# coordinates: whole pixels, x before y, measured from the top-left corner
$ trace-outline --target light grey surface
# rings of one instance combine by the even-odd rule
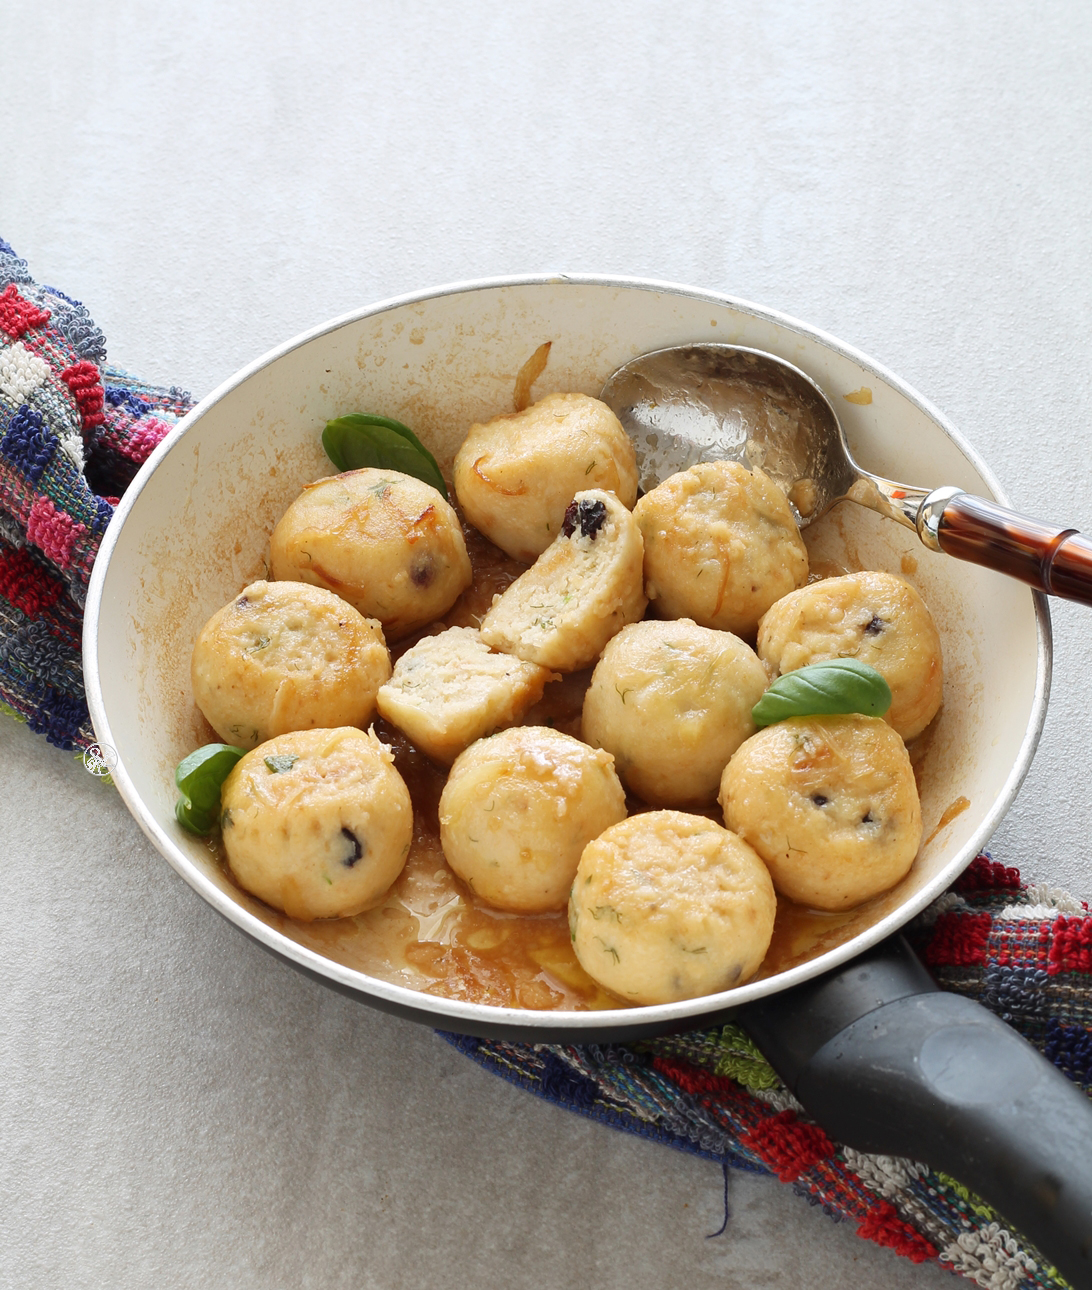
[[[277,341],[373,299],[450,280],[541,269],[642,274],[724,290],[809,320],[877,358],[943,409],[990,463],[1018,507],[1091,532],[1092,241],[1089,237],[1092,11],[1078,5],[829,3],[530,5],[191,3],[182,13],[147,3],[7,3],[0,61],[7,110],[0,153],[0,229],[38,276],[85,301],[107,334],[112,362],[201,394]],[[721,1180],[717,1167],[576,1119],[486,1075],[429,1033],[372,1012],[291,974],[214,917],[153,852],[115,797],[66,756],[7,721],[0,724],[0,946],[0,1286],[43,1287],[634,1286],[908,1287],[950,1283],[855,1237],[769,1179],[732,1175],[730,1227],[720,1238]],[[1057,606],[1055,687],[1040,755],[994,850],[1026,873],[1089,895],[1088,610]]]

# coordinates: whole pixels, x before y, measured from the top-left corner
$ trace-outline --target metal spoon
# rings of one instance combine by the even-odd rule
[[[817,384],[797,367],[770,353],[725,344],[705,343],[652,351],[621,366],[607,381],[600,396],[614,411],[635,444],[641,486],[646,492],[671,475],[701,461],[733,460],[764,471],[783,489],[801,528],[815,521],[840,500],[850,499],[917,531],[926,547],[1003,572],[1048,593],[1092,605],[1092,543],[1074,530],[1042,524],[955,487],[924,488],[895,482],[865,471],[853,459],[835,411]]]

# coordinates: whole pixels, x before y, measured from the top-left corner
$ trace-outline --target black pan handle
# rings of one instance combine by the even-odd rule
[[[832,974],[742,1008],[737,1017],[811,1116],[834,1139],[860,1151],[911,1157],[952,1175],[985,1200],[1039,1248],[1077,1290],[1092,1288],[1092,1101],[1012,1029],[985,1008],[962,996],[940,991],[902,936],[891,939]]]

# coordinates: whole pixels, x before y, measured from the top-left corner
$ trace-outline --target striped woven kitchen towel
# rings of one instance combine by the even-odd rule
[[[145,459],[193,401],[182,390],[156,388],[106,365],[106,342],[83,305],[54,288],[37,285],[14,250],[0,238],[0,706],[60,748],[81,751],[94,742],[85,699],[80,658],[82,609],[94,556],[119,497]]]
[[[0,239],[0,706],[61,749],[84,750],[94,742],[83,691],[80,646],[82,607],[94,555],[118,498],[142,462],[193,402],[182,390],[153,387],[107,365],[105,341],[84,307],[54,288],[38,286],[10,246]],[[1053,1268],[960,1183],[911,1160],[867,1156],[833,1142],[807,1118],[747,1036],[734,1025],[625,1046],[532,1046],[444,1036],[483,1067],[557,1104],[607,1124],[736,1168],[772,1174],[839,1222],[855,1223],[858,1234],[917,1262],[935,1261],[990,1290],[1065,1286]],[[1017,872],[981,856],[909,933],[942,986],[979,1000],[1017,1028],[1086,1093],[1092,1091],[1092,920],[1085,905],[1049,887],[1022,885]]]

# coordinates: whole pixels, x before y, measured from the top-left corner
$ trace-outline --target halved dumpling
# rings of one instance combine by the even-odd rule
[[[482,623],[481,636],[488,645],[522,659],[566,673],[592,664],[613,635],[628,623],[640,620],[647,603],[642,587],[643,543],[633,516],[613,494],[599,489],[578,492],[566,511],[561,533],[536,562],[496,599]]]
[[[528,709],[541,698],[545,686],[554,676],[548,669],[490,649],[482,640],[478,629],[455,626],[433,636],[425,637],[400,657],[388,682],[380,688],[377,702],[380,713],[431,758],[448,765],[474,741],[519,722]]]

